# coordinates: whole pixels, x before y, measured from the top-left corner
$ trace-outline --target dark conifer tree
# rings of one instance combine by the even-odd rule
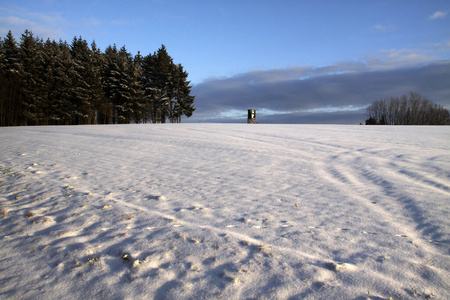
[[[155,122],[165,123],[167,117],[173,105],[172,99],[173,97],[173,60],[168,54],[165,46],[163,44],[154,55],[153,67],[150,76],[150,80],[155,88],[156,94],[154,98],[152,112],[153,112],[152,121]]]
[[[45,43],[41,40],[37,40],[37,52],[35,58],[36,62],[34,72],[34,93],[33,91],[34,102],[38,105],[37,109],[37,124],[44,125],[53,124],[52,120],[55,113],[52,108],[54,100],[51,97],[52,90],[54,86],[55,76],[54,78],[53,70],[57,61],[57,53],[49,52],[49,46],[53,43],[49,38]]]
[[[175,65],[175,91],[174,95],[176,102],[174,113],[174,118],[171,119],[172,124],[174,122],[181,123],[181,118],[183,115],[187,117],[191,117],[195,109],[193,105],[195,97],[190,95],[191,91],[190,81],[187,80],[188,74],[189,73],[185,72],[181,64]]]
[[[44,46],[45,51],[45,60],[48,67],[48,74],[51,79],[51,86],[49,94],[50,106],[49,123],[53,125],[66,125],[73,124],[73,119],[72,112],[76,110],[72,101],[72,97],[73,93],[72,88],[72,78],[74,78],[74,67],[72,61],[72,56],[70,52],[70,46],[65,42],[61,41],[59,42],[47,40]]]
[[[0,65],[1,71],[2,98],[0,107],[1,111],[0,121],[2,126],[10,126],[27,125],[23,110],[22,109],[23,106],[21,96],[23,67],[20,60],[20,52],[16,41],[10,30],[2,43],[2,60]]]
[[[119,123],[125,124],[129,124],[131,121],[133,113],[134,100],[134,92],[132,84],[133,80],[133,68],[134,68],[132,60],[131,55],[126,49],[124,45],[120,50],[118,54],[119,72],[118,76],[119,82],[119,96],[117,100],[116,108],[118,115],[119,119]]]
[[[85,39],[75,37],[70,45],[62,41],[58,43],[49,39],[45,42],[34,37],[30,31],[25,30],[18,45],[10,31],[3,41],[0,37],[0,126],[25,125],[95,124],[154,122],[181,122],[182,115],[190,117],[195,109],[193,105],[195,97],[190,95],[191,89],[187,75],[182,66],[174,64],[164,45],[152,54],[142,57],[139,52],[134,58],[123,46],[119,51],[115,46],[109,46],[103,54],[93,41],[90,49]],[[412,115],[416,118],[425,118],[425,115]]]
[[[73,113],[73,124],[88,124],[93,117],[92,113],[94,109],[94,101],[89,82],[92,78],[91,69],[91,59],[90,50],[86,41],[81,38],[74,37],[72,41],[71,48],[72,61],[74,68],[72,83],[72,96],[71,100],[75,109]]]
[[[143,89],[143,98],[144,120],[143,118],[144,123],[151,122],[156,124],[156,105],[157,89],[153,83],[152,79],[154,78],[154,67],[156,56],[151,54],[143,57],[141,64],[142,74],[141,81],[141,85]]]
[[[108,46],[105,52],[105,64],[103,72],[102,82],[105,98],[109,105],[112,111],[111,120],[113,124],[120,123],[123,118],[123,97],[122,76],[121,63],[116,45]]]
[[[100,82],[102,91],[102,95],[97,104],[97,122],[101,124],[109,124],[113,123],[113,117],[114,107],[112,101],[112,90],[110,84],[114,83],[114,79],[112,75],[118,67],[116,66],[115,61],[115,57],[117,54],[117,50],[114,44],[114,47],[108,46],[104,54],[96,56],[100,63]]]
[[[91,89],[91,95],[93,103],[93,108],[90,119],[92,124],[100,123],[98,119],[102,104],[104,102],[104,98],[102,86],[102,69],[104,62],[104,58],[100,50],[94,41],[91,45],[90,75],[89,82]]]
[[[132,106],[133,111],[132,118],[135,123],[139,123],[145,119],[145,110],[144,93],[144,89],[142,83],[143,82],[142,61],[143,59],[139,51],[130,65],[130,85],[132,93],[133,101],[133,108]]]
[[[22,87],[21,91],[22,95],[22,112],[23,116],[27,121],[27,125],[34,125],[39,124],[43,117],[44,95],[42,78],[44,78],[42,72],[42,61],[38,57],[42,54],[39,42],[35,39],[30,31],[26,30],[22,35],[19,46],[20,52],[20,60],[23,67],[21,77]]]
[[[3,41],[1,37],[0,38],[0,126],[6,126],[5,121],[6,113],[4,110],[7,108],[5,107],[6,103],[5,96],[7,87],[6,86],[6,82],[4,64],[4,54]]]
[[[171,123],[176,122],[181,122],[181,116],[185,116],[190,117],[195,109],[193,105],[195,97],[190,95],[191,89],[190,83],[187,79],[188,74],[184,70],[181,64],[175,65],[172,59],[167,52],[166,48],[163,44],[153,55],[149,55],[144,58],[142,63],[144,83],[145,98],[147,102],[151,102],[151,121],[154,123],[159,122],[163,123],[168,119]]]

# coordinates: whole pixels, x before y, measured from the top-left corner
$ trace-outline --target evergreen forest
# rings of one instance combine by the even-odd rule
[[[182,116],[189,117],[195,112],[194,104],[195,96],[191,96],[191,88],[187,73],[181,64],[175,64],[163,44],[155,53],[141,56],[140,52],[133,57],[124,46],[119,49],[115,45],[108,46],[103,53],[94,42],[90,45],[80,37],[74,37],[70,45],[65,41],[44,40],[33,36],[32,32],[25,30],[18,42],[9,30],[5,38],[0,39],[0,126],[45,125],[113,124],[181,122]]]

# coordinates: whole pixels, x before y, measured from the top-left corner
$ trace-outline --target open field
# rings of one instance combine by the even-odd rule
[[[0,299],[31,299],[308,299],[450,299],[450,127],[337,126],[333,125],[165,124],[155,125],[133,125],[0,128]]]

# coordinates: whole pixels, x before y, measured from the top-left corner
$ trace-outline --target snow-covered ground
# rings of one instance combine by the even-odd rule
[[[450,127],[418,127],[306,125],[188,124],[166,124],[162,125],[133,125],[0,128],[0,299],[273,299],[445,299],[450,299]]]

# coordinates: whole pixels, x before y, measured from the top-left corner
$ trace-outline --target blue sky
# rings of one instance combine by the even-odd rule
[[[95,41],[103,51],[109,44],[124,45],[134,55],[139,51],[144,55],[155,52],[163,43],[176,63],[181,63],[189,74],[196,100],[197,111],[191,121],[237,121],[246,116],[246,108],[257,108],[259,117],[268,122],[310,122],[353,123],[364,120],[364,106],[383,97],[398,96],[411,90],[421,93],[440,105],[450,109],[450,60],[450,1],[416,0],[392,1],[302,1],[298,0],[272,1],[261,0],[251,1],[240,0],[176,1],[163,0],[133,1],[55,1],[57,0],[0,2],[0,36],[4,37],[10,29],[18,41],[26,28],[39,37],[71,41],[74,36],[81,36],[89,42]]]

